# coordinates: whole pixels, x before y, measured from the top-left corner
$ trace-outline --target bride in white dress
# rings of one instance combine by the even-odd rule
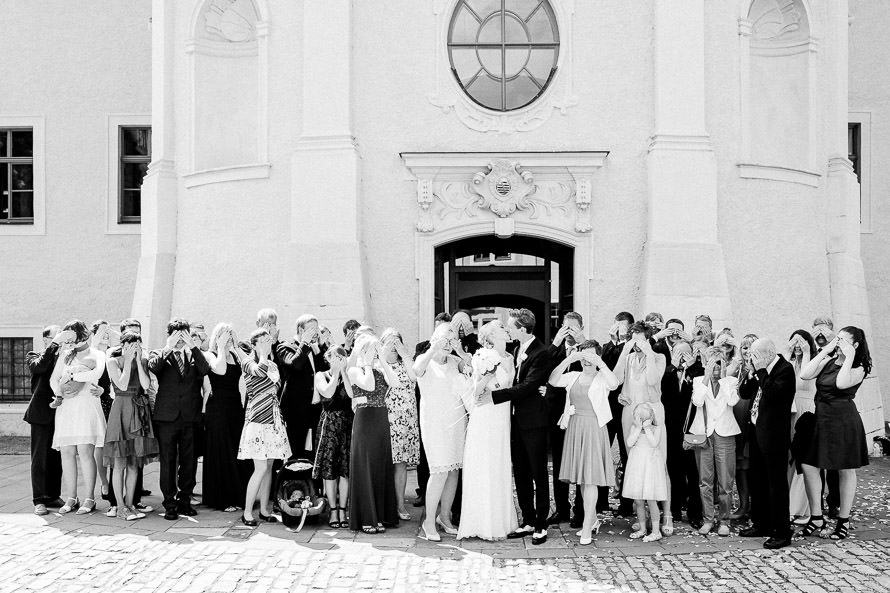
[[[473,388],[464,395],[464,404],[470,415],[465,442],[462,492],[463,508],[457,535],[458,539],[476,537],[488,540],[504,540],[507,534],[519,528],[513,498],[511,468],[510,429],[510,407],[490,404],[477,404],[478,396],[486,389],[498,389],[508,387],[514,382],[514,368],[513,357],[506,353],[506,346],[509,336],[500,321],[496,320],[485,324],[479,331],[479,339],[484,347],[494,350],[502,360],[493,374],[479,377],[474,371]]]

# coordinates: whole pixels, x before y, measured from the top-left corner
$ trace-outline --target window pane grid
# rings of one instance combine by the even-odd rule
[[[143,180],[151,160],[151,127],[136,127],[122,126],[119,128],[118,173],[118,223],[141,223],[141,189]]]
[[[528,106],[543,93],[555,74],[559,48],[559,38],[554,11],[548,0],[533,1],[527,0],[460,0],[455,7],[449,29],[447,44],[453,75],[470,99],[482,106],[497,111],[508,111]],[[542,51],[550,54],[551,59],[531,59]]]
[[[33,130],[29,128],[0,128],[0,224],[34,224],[34,212],[33,197],[34,193],[33,178]]]
[[[27,367],[26,354],[31,348],[34,341],[30,338],[0,338],[0,402],[7,403],[27,402],[30,398],[30,374]]]

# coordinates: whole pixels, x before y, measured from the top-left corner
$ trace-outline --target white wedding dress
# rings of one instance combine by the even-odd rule
[[[464,405],[470,412],[465,444],[463,471],[462,508],[457,539],[476,537],[487,540],[503,540],[509,532],[518,529],[517,516],[513,499],[510,438],[511,406],[487,404],[477,406],[472,390],[464,396]],[[507,355],[495,371],[496,383],[491,385],[492,389],[508,387],[514,382],[514,370],[513,357]]]

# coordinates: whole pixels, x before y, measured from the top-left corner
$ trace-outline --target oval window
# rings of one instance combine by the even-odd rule
[[[458,83],[472,100],[483,107],[497,111],[509,111],[519,109],[530,104],[545,91],[556,73],[560,42],[556,17],[549,0],[459,0],[452,16],[448,33],[448,51],[452,71]]]

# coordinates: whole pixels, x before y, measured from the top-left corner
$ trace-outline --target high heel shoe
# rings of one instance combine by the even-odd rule
[[[59,514],[66,514],[78,508],[79,504],[79,500],[75,497],[68,497],[65,503],[59,510]]]
[[[421,524],[421,528],[422,534],[419,533],[418,536],[420,538],[432,542],[441,542],[441,538],[435,530],[432,536],[426,531],[425,525]]]
[[[398,511],[398,515],[400,519],[400,520],[407,521],[411,520],[411,514],[406,511]]]
[[[455,527],[446,525],[440,516],[436,516],[436,524],[441,527],[446,534],[451,535],[457,535],[458,531]]]
[[[241,521],[245,526],[252,527],[256,527],[258,526],[258,522],[254,519],[249,520],[245,518],[244,514],[242,513],[241,517]]]
[[[593,524],[591,528],[591,533],[594,534],[598,534],[599,531],[601,526],[601,520],[597,519]],[[583,531],[579,531],[575,534],[579,537],[583,537],[582,536]]]
[[[84,515],[92,513],[95,510],[96,504],[95,500],[91,498],[87,498],[76,512],[76,515]]]
[[[263,515],[261,511],[259,514],[259,520],[268,523],[276,523],[280,522],[279,518],[273,514],[267,515],[269,516]]]

